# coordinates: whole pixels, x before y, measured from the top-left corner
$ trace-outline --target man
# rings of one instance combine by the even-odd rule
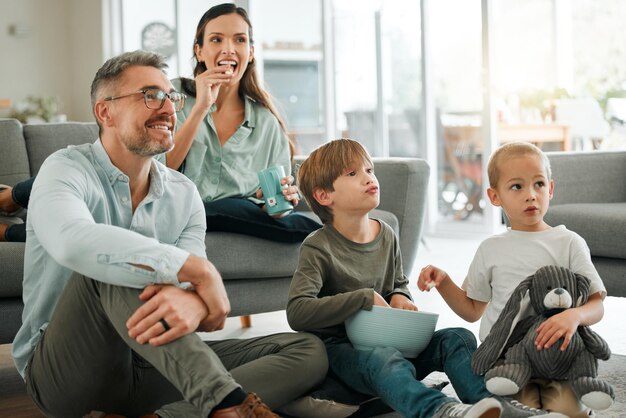
[[[108,60],[97,72],[91,87],[92,108],[100,129],[100,138],[94,143],[63,149],[50,156],[42,166],[34,184],[29,206],[25,263],[23,324],[13,344],[13,354],[18,370],[26,380],[28,393],[47,416],[64,417],[82,416],[94,410],[136,416],[154,411],[161,417],[238,417],[248,410],[251,417],[275,417],[253,392],[257,392],[270,407],[278,407],[303,393],[325,377],[327,362],[322,344],[311,335],[290,333],[245,340],[202,342],[194,332],[220,330],[231,307],[218,271],[206,258],[204,240],[206,227],[203,205],[192,181],[155,161],[152,156],[172,149],[176,112],[184,103],[184,96],[174,90],[165,73],[166,64],[161,56],[137,50]]]

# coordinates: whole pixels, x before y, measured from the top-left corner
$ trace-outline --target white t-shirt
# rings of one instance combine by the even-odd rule
[[[503,233],[489,238],[481,243],[473,260],[462,286],[469,298],[484,302],[489,302],[481,321],[479,335],[481,342],[485,339],[517,285],[540,268],[549,265],[561,266],[583,275],[591,281],[590,295],[601,291],[603,299],[606,295],[606,289],[597,271],[591,261],[590,252],[583,238],[574,232],[567,230],[564,224],[541,232],[528,232],[509,229]]]

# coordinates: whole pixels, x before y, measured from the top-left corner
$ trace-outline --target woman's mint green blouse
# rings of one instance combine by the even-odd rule
[[[201,124],[183,165],[182,172],[195,183],[203,201],[207,202],[228,197],[247,197],[254,196],[259,184],[257,172],[270,166],[283,165],[287,174],[291,172],[289,145],[276,117],[264,107],[246,96],[244,122],[222,147],[220,143],[211,115],[216,109],[215,103],[211,108],[203,124]],[[177,113],[178,120],[176,130],[185,122],[195,102],[195,97],[187,97],[184,108]],[[182,91],[181,80],[176,78],[172,82],[177,91]],[[163,162],[164,155],[157,157]]]

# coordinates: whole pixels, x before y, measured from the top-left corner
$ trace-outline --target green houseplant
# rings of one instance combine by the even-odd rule
[[[52,96],[28,96],[24,102],[14,108],[10,115],[10,117],[17,119],[23,123],[27,123],[33,119],[40,120],[44,122],[49,122],[52,118],[58,114],[59,108],[59,101],[58,97]]]

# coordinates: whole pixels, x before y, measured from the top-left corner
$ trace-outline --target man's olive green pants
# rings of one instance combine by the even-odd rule
[[[323,380],[327,370],[327,361],[324,346],[315,336],[303,333],[285,333],[249,339],[237,339],[203,342],[194,332],[163,346],[141,345],[127,335],[126,321],[142,303],[139,299],[140,290],[107,284],[75,274],[68,283],[26,369],[27,391],[46,416],[63,418],[80,417],[93,410],[124,415],[129,417],[156,412],[160,417],[207,417],[211,410],[229,393],[240,386],[247,392],[255,392],[272,408],[276,408],[301,395]]]

